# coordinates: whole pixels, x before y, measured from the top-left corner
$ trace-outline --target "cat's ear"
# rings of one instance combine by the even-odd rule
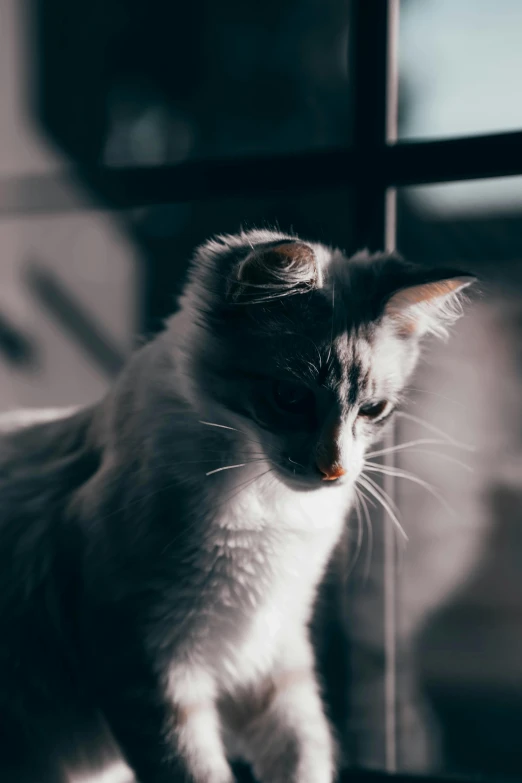
[[[384,315],[393,321],[399,335],[405,337],[420,337],[428,333],[443,337],[447,337],[447,330],[462,314],[462,295],[464,290],[477,279],[469,274],[445,271],[440,278],[414,284],[407,285],[397,290],[387,299],[384,309]]]
[[[255,248],[238,266],[228,292],[233,302],[246,302],[264,301],[292,294],[305,293],[319,286],[319,269],[313,249],[308,244],[297,242],[284,242],[275,246]]]

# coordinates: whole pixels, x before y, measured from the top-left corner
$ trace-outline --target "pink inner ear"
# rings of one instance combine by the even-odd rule
[[[423,284],[399,291],[391,297],[386,307],[386,312],[389,314],[398,313],[416,304],[443,297],[456,292],[468,283],[465,278],[455,278],[446,280]]]
[[[311,264],[315,263],[315,257],[312,249],[307,245],[300,243],[286,243],[271,249],[268,253],[273,253],[293,262],[301,262],[307,266]]]
[[[408,337],[417,333],[423,333],[431,331],[442,336],[446,334],[446,325],[451,323],[458,318],[458,308],[452,311],[452,306],[457,302],[451,298],[476,279],[471,276],[464,275],[412,286],[398,291],[390,298],[385,307],[385,314],[394,320],[399,336]],[[418,306],[427,305],[426,309]]]

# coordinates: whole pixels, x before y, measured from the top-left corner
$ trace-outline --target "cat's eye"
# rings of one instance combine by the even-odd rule
[[[380,417],[387,412],[390,407],[390,403],[386,400],[379,400],[381,401],[368,403],[361,406],[359,410],[359,416],[361,416],[370,419],[376,419]]]
[[[276,381],[273,386],[272,394],[274,402],[279,409],[288,413],[304,415],[313,412],[315,405],[315,398],[313,392],[305,386],[295,383],[287,381]]]

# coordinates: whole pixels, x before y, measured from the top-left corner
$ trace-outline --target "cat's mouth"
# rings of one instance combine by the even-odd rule
[[[288,487],[294,490],[301,491],[316,491],[323,488],[329,488],[346,483],[346,477],[339,477],[337,480],[325,481],[323,476],[319,470],[308,469],[297,463],[292,464],[278,463],[277,470],[280,480]],[[286,459],[291,463],[290,457]]]

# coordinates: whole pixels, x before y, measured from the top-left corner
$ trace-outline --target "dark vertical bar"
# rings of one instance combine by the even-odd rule
[[[386,232],[386,192],[383,173],[372,166],[385,150],[387,122],[387,70],[388,0],[352,0],[350,22],[349,67],[353,124],[351,153],[357,165],[346,171],[346,177],[354,189],[354,208],[352,232],[354,238],[353,251],[366,247],[376,251],[384,248]],[[378,700],[382,719],[379,726],[358,725],[361,718],[360,710],[353,697],[359,690],[350,686],[362,675],[366,680],[384,682],[382,657],[375,658],[375,650],[363,649],[365,645],[350,643],[357,637],[359,619],[371,613],[377,623],[385,616],[381,573],[375,581],[375,591],[371,587],[370,608],[368,613],[368,593],[361,597],[352,567],[353,550],[349,530],[337,548],[332,567],[337,578],[324,584],[321,592],[328,610],[327,621],[321,625],[318,635],[322,647],[321,668],[325,675],[326,693],[330,716],[343,733],[350,721],[356,732],[344,734],[344,752],[352,765],[372,763],[358,745],[357,740],[361,731],[372,730],[378,738],[385,736],[384,687]],[[393,769],[393,764],[386,764],[384,742],[378,764]],[[378,568],[382,568],[384,553],[379,551]],[[374,526],[383,530],[382,520],[377,519]],[[379,650],[384,648],[384,629]]]
[[[357,158],[366,162],[355,183],[354,204],[354,251],[366,247],[371,250],[381,250],[385,246],[386,224],[386,197],[383,173],[376,168],[387,141],[388,35],[390,10],[388,0],[354,0],[352,13],[351,64],[353,91],[352,101],[353,129],[353,143]]]
[[[353,141],[356,158],[366,163],[358,169],[354,186],[354,251],[365,247],[372,251],[395,249],[395,192],[387,187],[384,172],[380,170],[378,161],[384,160],[386,148],[397,139],[397,57],[396,46],[399,0],[353,0],[352,35],[353,114],[354,120]],[[366,683],[380,682],[382,725],[370,729],[383,738],[379,761],[375,756],[369,762],[382,764],[390,774],[397,770],[397,701],[396,684],[397,576],[395,543],[391,522],[381,514],[374,527],[377,534],[372,571],[360,611],[355,606],[354,617],[360,617],[363,623],[369,622],[367,615],[371,614],[376,623],[381,618],[383,658],[378,653],[372,666],[372,651],[364,649],[352,655],[353,677],[362,676]],[[392,477],[385,477],[383,489],[393,498],[394,486]],[[392,432],[387,438],[385,446],[393,445],[394,437]],[[368,761],[363,755],[358,761],[363,764]],[[360,600],[356,594],[351,597],[354,602]],[[369,691],[376,697],[377,691],[373,688]]]
[[[386,146],[387,111],[386,107],[387,85],[388,0],[352,0],[349,71],[352,85],[353,149],[355,158],[365,163],[354,172],[353,190],[353,253],[365,247],[374,252],[383,249],[386,236],[386,192],[384,179],[377,167]],[[352,726],[354,745],[348,749],[355,765],[393,768],[387,761],[386,744],[384,674],[384,636],[385,614],[382,571],[385,559],[384,543],[379,532],[383,530],[383,520],[380,516],[373,519],[374,539],[371,567],[362,585],[360,580],[350,579],[347,598],[347,638],[359,640],[348,650],[350,665],[350,676],[355,685],[347,694],[349,721]],[[366,700],[378,698],[374,683],[384,684],[379,690],[379,703],[371,713],[382,715],[379,725],[367,726]],[[371,641],[368,637],[367,622],[380,623],[380,638]],[[361,732],[372,731],[375,738],[369,750]],[[383,738],[382,747],[377,747],[378,738]]]

